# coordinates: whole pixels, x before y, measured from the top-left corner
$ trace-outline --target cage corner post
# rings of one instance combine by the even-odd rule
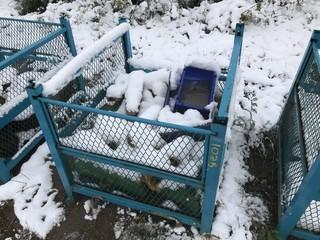
[[[56,168],[62,182],[65,192],[67,196],[67,202],[73,202],[73,196],[71,182],[71,172],[67,165],[64,161],[63,157],[59,153],[56,144],[56,138],[54,134],[54,130],[49,117],[46,116],[50,113],[46,112],[46,108],[42,106],[43,102],[36,98],[41,97],[42,90],[42,86],[40,85],[34,89],[32,86],[27,86],[26,90],[28,94],[28,97],[33,107],[40,126],[42,130],[49,148],[51,154],[56,165]]]
[[[64,37],[65,37],[66,42],[70,49],[72,56],[76,56],[77,54],[77,52],[73,36],[72,29],[70,25],[69,19],[64,16],[59,19],[60,21],[61,26],[65,28],[66,29]]]
[[[208,151],[206,154],[205,178],[203,202],[203,206],[202,211],[200,233],[210,233],[212,227],[213,217],[215,205],[216,195],[218,187],[221,169],[223,161],[224,153],[224,142],[226,130],[226,126],[219,124],[212,124],[211,128],[212,134],[210,137]]]
[[[244,24],[240,24],[239,22],[236,26],[234,38],[233,49],[232,51],[227,74],[226,81],[224,88],[224,92],[221,100],[220,107],[218,113],[217,119],[224,120],[228,118],[228,113],[230,100],[232,95],[234,84],[240,61],[242,51],[242,47],[244,31]]]
[[[320,174],[319,176],[320,168],[320,151],[312,167],[309,171],[305,177],[293,199],[291,203],[286,210],[281,218],[280,217],[279,223],[277,228],[278,232],[278,240],[286,240],[293,231],[300,218],[307,208],[312,200],[319,199],[320,197],[320,185],[314,184],[312,183],[320,182]]]
[[[129,73],[133,71],[133,68],[128,62],[129,59],[132,58],[132,47],[131,45],[130,34],[128,30],[122,37],[124,51],[125,57],[125,68],[127,73]],[[123,17],[119,19],[119,24],[124,23],[128,23],[128,19]]]
[[[0,182],[4,183],[8,182],[11,178],[12,177],[10,171],[6,165],[3,159],[0,159]]]

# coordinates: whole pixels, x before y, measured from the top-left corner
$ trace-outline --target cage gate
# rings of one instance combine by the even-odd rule
[[[302,62],[299,69],[293,86],[290,91],[288,99],[278,125],[279,149],[278,155],[279,163],[279,223],[278,227],[280,239],[286,239],[289,235],[304,239],[320,239],[320,169],[320,66],[320,31],[314,31]]]
[[[67,64],[66,68],[72,69],[73,76],[62,78],[55,76],[48,82],[59,79],[64,87],[54,92],[50,92],[45,84],[27,87],[27,91],[47,141],[68,198],[71,200],[73,192],[93,197],[99,197],[113,203],[154,214],[177,219],[183,223],[199,227],[202,232],[210,232],[213,218],[215,199],[224,153],[226,127],[228,123],[228,111],[235,78],[240,59],[244,25],[237,25],[233,49],[227,76],[220,79],[217,87],[221,94],[220,106],[210,127],[206,129],[179,125],[141,118],[116,112],[119,103],[107,104],[106,88],[112,84],[120,73],[130,72],[134,68],[128,64],[127,60],[132,57],[128,23],[122,23],[97,41],[99,51],[91,49],[81,53]],[[172,162],[176,155],[184,155],[183,162],[176,166]],[[78,63],[79,59],[86,59],[80,67]]]
[[[59,23],[54,23],[6,18],[0,18],[0,143],[0,181],[5,182],[11,179],[11,170],[41,141],[42,137],[39,125],[25,90],[30,81],[36,81],[42,78],[46,72],[53,71],[63,62],[76,55],[76,51],[70,26],[67,18],[61,18]]]

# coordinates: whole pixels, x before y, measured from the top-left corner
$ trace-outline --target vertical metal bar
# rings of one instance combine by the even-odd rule
[[[243,39],[244,25],[242,24],[237,24],[235,32],[234,44],[229,66],[228,71],[227,79],[225,83],[224,89],[217,117],[218,119],[222,120],[228,117],[228,114],[231,97],[238,66],[240,61],[242,44]]]
[[[295,102],[295,113],[297,117],[297,129],[299,136],[299,144],[302,160],[302,164],[304,173],[305,175],[308,170],[308,165],[306,155],[306,149],[305,144],[303,127],[301,117],[301,107],[300,102],[298,96],[297,87],[296,87],[293,89],[294,93],[293,91]]]
[[[224,156],[224,145],[226,129],[226,126],[218,124],[212,124],[211,128],[216,134],[210,137],[209,155],[208,153],[209,158],[207,162],[206,172],[203,201],[202,208],[201,224],[200,233],[210,233],[211,231],[216,195],[219,182],[219,179],[222,165]]]
[[[132,54],[131,43],[129,31],[127,31],[122,37],[123,46],[124,50],[125,58],[125,68],[127,73],[129,73],[133,70],[132,66],[128,63],[128,59],[132,58]],[[119,24],[126,22],[128,22],[126,18],[120,18],[119,20]]]
[[[61,25],[66,29],[66,31],[64,35],[66,42],[70,49],[71,54],[75,57],[77,54],[77,52],[73,36],[72,29],[70,25],[70,24],[69,20],[65,17],[61,17],[60,20]]]
[[[73,197],[72,196],[71,178],[71,174],[67,165],[62,158],[59,153],[56,144],[53,132],[55,131],[48,123],[50,122],[45,113],[44,106],[36,98],[41,95],[42,89],[41,84],[40,86],[34,89],[31,87],[27,87],[28,96],[33,107],[41,128],[42,130],[53,158],[55,162],[57,170],[65,190],[68,200],[72,201]]]
[[[295,227],[300,218],[307,208],[312,200],[317,199],[319,196],[320,188],[320,184],[315,184],[320,182],[320,153],[319,153],[314,163],[309,171],[303,180],[298,190],[290,204],[281,218],[278,225],[279,239],[286,239],[288,237]]]
[[[69,20],[65,17],[61,17],[60,20],[61,26],[65,28],[66,30],[65,35],[64,33],[65,40],[70,49],[70,51],[73,57],[77,56],[77,52],[75,42],[73,36],[72,29]],[[80,90],[85,90],[85,80],[82,74],[76,78],[77,82],[77,84]]]
[[[208,161],[210,154],[209,155],[210,149],[210,138],[207,134],[205,137],[204,150],[203,162],[202,169],[202,174],[201,179],[203,184],[205,182],[206,172]]]
[[[0,160],[0,181],[4,183],[10,180],[11,179],[11,175],[10,172],[5,163],[4,160]]]

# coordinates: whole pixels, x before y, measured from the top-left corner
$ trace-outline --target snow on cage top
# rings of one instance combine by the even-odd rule
[[[82,68],[98,55],[98,54],[124,34],[129,30],[130,26],[128,23],[122,23],[107,33],[94,44],[87,48],[83,50],[80,54],[75,57],[58,72],[51,78],[47,81],[37,82],[42,84],[43,88],[42,94],[45,96],[53,95],[57,93],[66,86],[69,82],[73,80],[75,76],[79,73]]]

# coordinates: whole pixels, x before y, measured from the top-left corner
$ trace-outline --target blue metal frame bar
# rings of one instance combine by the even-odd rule
[[[224,157],[225,141],[226,126],[218,124],[212,124],[211,129],[218,132],[218,135],[210,137],[210,144],[208,154],[206,152],[207,160],[204,191],[202,209],[201,224],[200,233],[210,233],[211,231],[216,195],[218,188],[220,174],[223,161]]]
[[[113,166],[135,171],[144,174],[150,175],[161,178],[164,178],[182,183],[199,189],[203,186],[201,180],[197,180],[197,179],[179,174],[172,173],[167,171],[148,166],[119,159],[104,156],[97,154],[75,149],[69,148],[71,147],[58,146],[58,150],[62,153],[66,155],[75,156],[79,158],[84,158],[96,162],[104,164],[112,165]]]
[[[27,91],[30,101],[31,102],[40,125],[46,140],[51,153],[55,161],[57,170],[61,180],[67,196],[68,200],[70,201],[73,199],[71,186],[72,180],[71,176],[71,172],[69,168],[66,163],[60,155],[56,147],[56,142],[54,136],[54,132],[52,126],[48,123],[52,122],[48,118],[47,110],[43,104],[39,101],[35,100],[38,94],[37,89],[32,89],[31,87],[27,87]]]
[[[77,193],[91,197],[101,197],[106,201],[119,205],[120,205],[134,209],[139,210],[164,217],[167,218],[169,217],[174,218],[184,223],[192,226],[199,227],[199,220],[195,218],[187,216],[183,214],[165,209],[153,206],[132,200],[119,196],[114,195],[90,188],[84,187],[80,185],[75,184],[72,186],[72,190]]]
[[[0,17],[0,20],[4,20],[13,21],[20,22],[33,23],[42,25],[46,25],[61,26],[59,25],[61,24],[57,23],[42,21],[31,20],[25,19],[9,18],[4,17]]]
[[[313,51],[313,53],[315,58],[316,64],[317,62],[318,69],[320,72],[320,54],[319,50],[320,50],[318,45],[317,42],[319,41],[314,41],[312,45]]]
[[[318,234],[303,230],[299,229],[295,229],[291,232],[291,236],[296,237],[301,239],[316,240],[320,240],[320,235]]]
[[[27,56],[40,47],[51,41],[57,37],[58,36],[65,33],[66,31],[66,29],[65,28],[61,28],[49,34],[45,37],[32,44],[7,58],[4,60],[0,62],[0,70],[1,70],[7,67],[16,62],[17,59],[20,59]]]
[[[299,137],[299,143],[302,160],[302,164],[305,175],[308,170],[307,161],[307,160],[305,152],[305,145],[304,138],[303,133],[304,135],[303,128],[301,118],[301,108],[299,100],[297,94],[297,90],[295,87],[293,93],[296,106],[295,108],[297,117],[298,118],[297,122]]]
[[[7,164],[6,163],[8,169],[11,170],[34,148],[43,138],[42,134],[41,136],[40,134],[39,136],[32,140],[32,142],[24,149],[23,150],[16,158],[10,159]]]
[[[186,127],[186,126],[169,123],[158,121],[141,118],[134,116],[127,115],[115,112],[92,108],[86,106],[73,104],[60,101],[41,97],[38,98],[38,100],[48,104],[56,105],[68,108],[72,108],[78,110],[86,111],[89,112],[108,116],[118,118],[124,119],[128,121],[134,122],[138,122],[157,126],[171,128],[196,134],[205,135],[211,135],[212,133],[211,131],[199,128],[190,127]]]
[[[21,49],[19,49],[3,47],[0,46],[0,50],[2,54],[10,55],[10,56],[17,52],[21,51]],[[60,57],[57,55],[48,53],[40,52],[34,52],[27,57],[29,57],[33,56],[36,57],[36,55],[40,55],[52,57]],[[44,57],[43,58],[44,60]]]
[[[60,136],[58,137],[63,137],[70,136],[72,133],[82,122],[90,113],[91,112],[82,112],[80,116],[78,116],[74,119],[71,120],[71,122],[69,122],[67,126],[65,126],[63,130],[57,134]],[[94,108],[102,101],[106,94],[105,90],[101,90],[92,101],[92,103],[87,107]]]
[[[299,188],[291,202],[289,206],[281,217],[278,227],[279,237],[281,239],[285,239],[288,237],[295,227],[300,218],[313,199],[317,199],[318,195],[320,191],[320,185],[315,183],[320,183],[320,153],[319,153],[312,167],[304,178]],[[312,188],[309,186],[313,186]]]
[[[60,19],[60,23],[62,27],[66,29],[65,34],[64,34],[66,42],[70,49],[70,51],[73,57],[75,57],[77,54],[77,52],[73,36],[72,29],[70,25],[70,24],[69,20],[65,17],[61,17]]]
[[[39,61],[46,61],[49,59],[45,57],[41,57],[34,55],[36,54],[30,54],[27,58],[32,60]],[[0,54],[2,57],[7,56],[11,56],[16,52],[12,52],[0,51]],[[4,57],[3,61],[5,59]]]
[[[132,58],[132,51],[131,47],[130,34],[128,30],[122,37],[124,51],[125,57],[125,68],[127,73],[133,72],[132,71],[133,69],[131,65],[128,63],[128,59]],[[119,20],[119,24],[128,22],[129,21],[125,18],[120,18]]]
[[[227,79],[225,83],[224,89],[217,117],[218,120],[224,120],[228,118],[229,108],[231,98],[238,66],[240,61],[242,44],[243,40],[244,25],[242,24],[237,24],[235,31],[235,33],[234,44],[229,66],[228,71]]]
[[[24,100],[19,103],[14,107],[9,110],[8,113],[4,114],[1,118],[0,116],[0,129],[1,129],[11,122],[15,117],[26,109],[30,104],[30,102],[28,98],[26,97]]]
[[[0,160],[0,183],[2,182],[4,183],[10,180],[11,179],[11,175],[10,171],[3,160]]]

